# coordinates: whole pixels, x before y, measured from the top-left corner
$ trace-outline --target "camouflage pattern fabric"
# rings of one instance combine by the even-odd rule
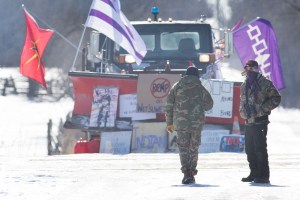
[[[201,143],[201,131],[203,126],[202,124],[195,130],[187,130],[177,131],[178,138],[177,139],[177,144],[179,149],[179,153],[181,165],[181,170],[183,173],[189,171],[193,173],[194,175],[198,173],[196,169],[198,160],[198,152],[199,146]]]
[[[254,124],[255,122],[255,118],[270,115],[271,111],[279,105],[281,101],[281,96],[271,81],[265,78],[264,76],[260,75],[258,82],[258,89],[257,96],[256,96],[252,93],[250,89],[247,92],[246,87],[246,81],[241,85],[240,108],[240,114],[242,118],[246,119],[247,124]],[[248,99],[247,101],[247,97],[248,95]],[[245,93],[248,92],[248,94]]]
[[[177,142],[179,148],[179,152],[182,168],[181,167],[182,172],[189,171],[193,171],[195,175],[197,171],[196,169],[198,158],[198,149],[201,142],[201,131],[205,121],[205,112],[211,109],[213,105],[213,101],[211,96],[201,83],[198,77],[194,76],[184,76],[178,82],[174,84],[167,98],[166,111],[166,121],[167,125],[173,124],[178,137]]]

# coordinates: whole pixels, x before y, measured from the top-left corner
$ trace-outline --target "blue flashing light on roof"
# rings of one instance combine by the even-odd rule
[[[151,11],[154,17],[154,21],[157,21],[157,16],[159,13],[159,8],[157,7],[153,7],[152,6]]]
[[[159,12],[159,8],[157,7],[152,7],[151,11],[153,15],[154,14],[158,14]]]

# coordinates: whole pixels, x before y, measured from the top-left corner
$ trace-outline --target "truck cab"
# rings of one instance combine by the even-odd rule
[[[215,55],[216,47],[213,40],[213,36],[212,27],[203,20],[191,21],[174,21],[170,19],[167,21],[153,21],[149,19],[146,21],[140,21],[132,22],[132,24],[146,44],[147,52],[140,65],[136,65],[134,58],[130,55],[122,48],[104,35],[96,31],[92,31],[90,37],[90,42],[85,49],[86,55],[83,56],[83,70],[107,73],[119,73],[124,72],[128,74],[151,73],[180,73],[182,74],[191,63],[198,68],[200,74],[205,74],[208,66],[214,64],[216,60]]]

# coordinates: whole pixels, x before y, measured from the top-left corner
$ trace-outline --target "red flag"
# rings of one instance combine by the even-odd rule
[[[26,22],[26,38],[21,57],[20,66],[20,73],[36,81],[46,88],[45,75],[45,71],[44,66],[42,60],[42,56],[47,44],[51,37],[54,31],[47,29],[40,29],[33,17],[24,9],[24,11]]]

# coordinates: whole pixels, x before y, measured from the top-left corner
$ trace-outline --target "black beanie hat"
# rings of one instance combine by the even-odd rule
[[[199,78],[199,73],[197,68],[193,66],[191,66],[187,68],[185,75],[190,75],[195,76]]]
[[[253,60],[248,60],[245,66],[246,68],[246,66],[253,67],[258,67],[258,65],[257,61]]]

